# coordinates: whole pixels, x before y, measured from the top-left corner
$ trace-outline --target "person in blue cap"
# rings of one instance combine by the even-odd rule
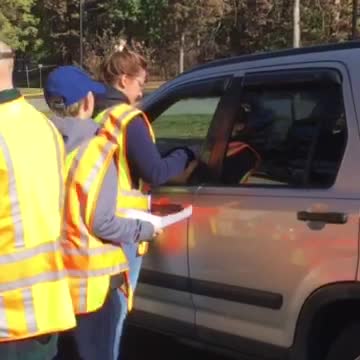
[[[75,66],[62,66],[51,72],[46,82],[44,93],[47,104],[54,114],[51,119],[63,137],[68,155],[86,141],[97,135],[98,127],[91,118],[94,110],[94,96],[106,93],[103,85],[93,80],[86,72]],[[59,350],[55,359],[113,360],[113,344],[115,337],[116,328],[121,312],[121,302],[115,291],[123,284],[123,276],[119,274],[112,277],[108,296],[102,308],[97,311],[77,316],[78,327],[61,336],[59,340]],[[103,180],[96,206],[92,231],[97,238],[109,243],[119,245],[135,243],[156,237],[156,231],[151,223],[116,216],[116,207],[118,175],[114,160],[109,166]]]

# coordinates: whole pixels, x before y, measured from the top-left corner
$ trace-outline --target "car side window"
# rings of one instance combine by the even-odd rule
[[[244,90],[241,99],[240,111],[235,121],[224,158],[222,169],[222,184],[234,186],[270,186],[328,188],[334,183],[346,144],[346,124],[341,85],[334,83],[323,83],[319,82],[310,84],[302,83],[280,86],[255,86]]]
[[[220,100],[231,82],[232,76],[226,75],[208,79],[201,79],[176,86],[172,88],[161,97],[145,106],[144,110],[152,121],[154,131],[157,145],[161,154],[165,155],[175,148],[180,147],[190,147],[198,156],[201,152],[206,141],[210,127]]]
[[[153,126],[157,142],[162,151],[178,146],[194,146],[200,149],[206,137],[216,109],[220,99],[218,95],[211,97],[189,97],[181,99],[171,105],[161,114],[154,121]]]

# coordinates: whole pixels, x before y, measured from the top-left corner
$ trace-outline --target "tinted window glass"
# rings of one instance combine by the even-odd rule
[[[222,182],[231,185],[246,184],[312,187],[328,187],[334,183],[346,143],[346,124],[341,87],[336,84],[328,84],[315,83],[303,85],[299,84],[280,88],[264,88],[260,86],[243,91],[241,111],[235,121],[234,128],[228,146],[227,153],[224,159],[222,174]]]

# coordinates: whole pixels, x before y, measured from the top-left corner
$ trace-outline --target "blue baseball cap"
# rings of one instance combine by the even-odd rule
[[[106,87],[100,83],[91,79],[90,75],[78,67],[74,66],[61,66],[50,73],[47,79],[44,89],[44,93],[46,100],[53,97],[62,98],[64,106],[69,106],[77,102],[86,97],[89,92],[93,92],[96,95],[102,95],[106,93]]]

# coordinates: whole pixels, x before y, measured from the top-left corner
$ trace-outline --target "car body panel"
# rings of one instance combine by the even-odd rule
[[[187,234],[188,228],[187,222],[183,221],[164,230],[157,240],[152,243],[150,247],[150,253],[144,257],[143,264],[143,268],[154,273],[163,273],[188,278],[189,274],[187,250],[188,246],[188,238]],[[136,309],[144,311],[149,311],[156,314],[188,322],[193,324],[195,314],[191,294],[187,291],[179,291],[174,289],[156,286],[152,285],[151,280],[145,283],[144,278],[140,277],[140,283],[136,293],[135,304]],[[168,197],[177,204],[189,204],[193,202],[193,189],[163,189],[152,195],[154,201]]]
[[[207,79],[225,76],[243,79],[251,73],[297,69],[324,68],[336,69],[341,75],[343,95],[347,124],[347,143],[335,183],[329,189],[296,189],[276,187],[224,187],[203,183],[190,187],[171,187],[156,189],[156,196],[166,196],[173,202],[187,203],[192,201],[194,208],[193,217],[174,231],[182,234],[184,248],[174,256],[154,249],[144,262],[144,270],[155,270],[165,274],[182,276],[190,280],[189,291],[180,291],[140,284],[137,303],[141,310],[195,324],[201,339],[206,341],[206,333],[201,329],[209,329],[285,348],[292,346],[300,312],[309,297],[317,290],[327,285],[357,280],[359,276],[358,270],[360,177],[357,156],[360,152],[359,130],[360,96],[360,73],[358,69],[359,47],[328,51],[300,53],[236,62],[223,65],[195,69],[176,78],[145,98],[141,107],[146,111],[152,105],[184,85]],[[347,222],[343,224],[330,224],[298,221],[297,212],[306,211],[347,213]],[[171,242],[174,233],[168,230],[160,241]],[[214,122],[229,120],[215,117]],[[187,191],[187,196],[178,194]]]

